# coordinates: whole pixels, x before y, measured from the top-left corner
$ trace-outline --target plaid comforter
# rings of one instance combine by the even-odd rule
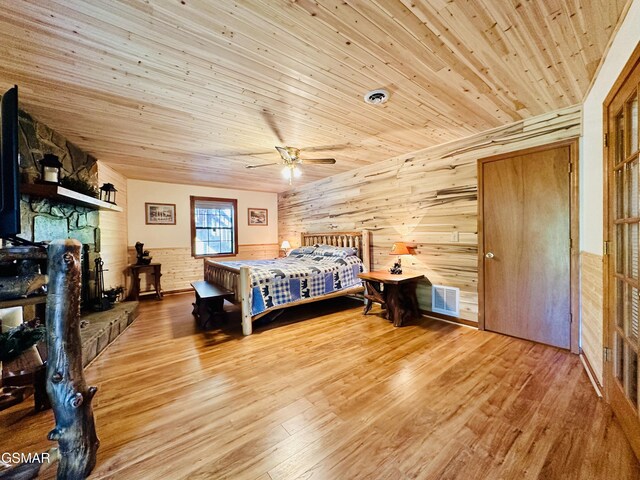
[[[345,257],[337,257],[308,254],[299,254],[272,260],[239,261],[219,262],[237,269],[243,266],[251,266],[251,295],[252,315],[256,315],[272,307],[287,304],[301,299],[317,297],[330,293],[360,285],[362,284],[357,275],[364,271],[364,266],[360,258],[353,255]]]

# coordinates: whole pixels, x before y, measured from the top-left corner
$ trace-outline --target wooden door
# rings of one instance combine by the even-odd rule
[[[569,144],[550,148],[517,152],[508,157],[502,156],[480,162],[482,237],[481,261],[484,329],[568,349],[571,345],[571,251],[570,180],[571,152]]]
[[[638,354],[640,346],[639,337],[639,230],[640,226],[639,185],[639,144],[638,93],[640,81],[640,54],[636,52],[636,60],[627,67],[606,101],[605,122],[606,139],[607,205],[605,217],[605,234],[611,243],[611,254],[605,260],[606,311],[605,334],[605,386],[607,397],[620,421],[636,453],[640,458],[640,423],[638,414],[639,398],[638,389],[639,383]]]

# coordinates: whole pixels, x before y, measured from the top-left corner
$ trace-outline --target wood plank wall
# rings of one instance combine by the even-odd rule
[[[415,255],[402,261],[407,267],[424,273],[432,284],[460,287],[460,318],[477,321],[478,312],[477,279],[477,160],[484,157],[527,148],[579,136],[581,132],[581,106],[573,106],[485,132],[456,141],[393,158],[349,172],[340,174],[279,194],[279,241],[286,239],[297,246],[302,231],[348,231],[364,228],[372,230],[373,268],[388,268],[395,259],[388,254],[394,241],[403,241],[415,246]],[[420,308],[430,311],[430,289],[427,281],[419,289]]]
[[[581,347],[599,382],[603,385],[603,304],[603,256],[584,251],[580,253],[581,275],[581,319],[582,323],[581,342]]]
[[[99,216],[101,236],[101,250],[100,254],[108,271],[104,273],[105,287],[107,288],[125,285],[125,270],[128,263],[127,244],[127,182],[125,177],[111,168],[103,162],[98,161],[98,177],[99,185],[106,183],[112,183],[117,190],[116,197],[116,204],[123,208],[124,212],[100,211]]]
[[[178,291],[190,289],[190,282],[203,279],[204,269],[202,258],[195,258],[191,256],[191,248],[148,248],[150,254],[153,258],[153,262],[162,263],[162,288],[164,292]],[[239,244],[238,253],[235,257],[218,257],[217,260],[224,261],[269,259],[277,257],[279,253],[279,244],[274,244]],[[152,288],[152,278],[145,276],[141,276],[141,290],[147,290]],[[135,247],[129,246],[128,252],[129,256],[129,263],[135,263],[136,259]]]

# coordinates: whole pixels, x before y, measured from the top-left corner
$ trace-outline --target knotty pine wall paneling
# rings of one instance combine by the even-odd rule
[[[191,282],[203,279],[204,267],[204,259],[191,257],[191,248],[174,248],[148,248],[154,262],[162,263],[162,288],[164,292],[173,292],[191,289]],[[275,258],[279,256],[279,244],[239,244],[238,255],[227,257],[216,257],[217,261],[252,260]],[[141,290],[150,290],[153,286],[153,276],[142,273],[141,278]],[[130,246],[128,250],[129,263],[136,263],[135,247]]]
[[[445,144],[396,157],[346,173],[342,173],[280,194],[278,203],[279,242],[286,239],[296,246],[303,231],[348,231],[365,228],[372,231],[373,269],[387,269],[396,258],[388,254],[394,241],[404,241],[415,247],[415,256],[402,258],[405,268],[421,272],[428,278],[419,288],[420,308],[431,310],[431,284],[460,287],[460,318],[477,322],[478,317],[477,270],[477,159],[489,156],[546,144],[565,139],[577,137],[581,134],[581,106],[573,106]]]
[[[105,288],[115,287],[121,285],[126,287],[126,280],[125,273],[128,262],[127,245],[127,179],[121,174],[117,172],[103,162],[98,161],[98,175],[99,185],[106,183],[112,183],[117,190],[116,197],[116,204],[123,208],[123,212],[99,211],[101,238],[101,250],[100,255],[105,263],[104,267],[108,270],[104,274]]]
[[[599,383],[603,385],[603,377],[604,365],[602,352],[603,332],[603,308],[604,304],[603,291],[603,256],[583,251],[580,253],[581,273],[581,330],[582,350],[592,368]]]

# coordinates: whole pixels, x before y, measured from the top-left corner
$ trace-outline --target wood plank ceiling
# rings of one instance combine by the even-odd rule
[[[21,107],[127,177],[282,192],[288,188],[276,166],[246,171],[245,165],[279,160],[273,145],[307,146],[306,157],[336,157],[336,166],[306,165],[298,184],[503,125],[510,122],[581,102],[627,0],[216,0],[109,0],[23,0],[3,3],[0,13],[0,87],[20,86]],[[382,86],[391,92],[390,101],[379,107],[363,103],[364,92]]]

